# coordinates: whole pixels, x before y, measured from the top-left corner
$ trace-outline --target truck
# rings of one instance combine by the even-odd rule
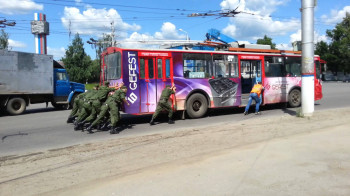
[[[59,63],[54,60],[52,55],[38,54],[14,51],[0,50],[0,111],[6,111],[12,115],[18,115],[23,113],[30,104],[41,103],[45,103],[48,105],[49,101],[56,109],[69,109],[72,105],[76,96],[85,91],[85,85],[80,83],[71,82],[65,69]]]

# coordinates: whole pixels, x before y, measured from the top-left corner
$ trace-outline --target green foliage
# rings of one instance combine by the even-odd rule
[[[61,59],[64,63],[71,80],[77,82],[86,83],[84,82],[98,81],[99,76],[99,70],[100,72],[99,66],[96,65],[96,62],[92,61],[90,56],[89,56],[85,53],[84,46],[83,42],[79,35],[80,34],[76,34],[74,39],[71,44],[66,51],[65,56],[65,57]]]
[[[350,14],[348,12],[346,16],[341,23],[337,24],[333,30],[327,30],[326,33],[331,40],[332,41],[328,44],[324,42],[320,42],[316,44],[316,48],[315,53],[321,56],[321,58],[327,61],[327,65],[329,69],[335,72],[342,71],[346,71],[344,72],[350,73]]]
[[[9,37],[8,33],[6,33],[2,28],[0,36],[0,49],[8,49],[9,42],[8,41]]]
[[[272,38],[271,38],[266,35],[265,35],[263,39],[259,39],[257,40],[257,44],[266,45],[270,45],[272,49],[276,49],[276,44],[274,43],[272,43]]]
[[[100,83],[88,83],[90,84],[86,84],[85,87],[86,90],[92,90],[95,85]]]

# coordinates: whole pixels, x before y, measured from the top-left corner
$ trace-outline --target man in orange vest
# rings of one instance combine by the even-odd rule
[[[255,115],[259,115],[260,114],[259,109],[260,104],[261,100],[260,97],[261,93],[264,89],[264,86],[263,88],[262,84],[260,80],[258,83],[254,85],[250,93],[249,100],[247,105],[245,109],[244,115],[247,115],[251,104],[253,99],[255,99],[254,100],[256,104]]]

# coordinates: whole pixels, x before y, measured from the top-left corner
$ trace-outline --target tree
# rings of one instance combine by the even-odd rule
[[[65,67],[69,75],[71,80],[74,81],[84,83],[89,81],[93,81],[93,79],[95,76],[93,65],[91,58],[86,54],[84,49],[84,45],[81,38],[80,38],[79,34],[76,34],[74,39],[71,44],[66,51],[65,56],[65,57],[61,59],[65,65]]]
[[[8,49],[9,42],[8,41],[9,37],[8,33],[6,33],[2,28],[0,38],[0,49]]]
[[[263,39],[259,39],[257,40],[257,44],[266,45],[270,45],[272,49],[276,49],[276,44],[274,43],[272,43],[272,38],[271,38],[266,35],[265,35]]]
[[[336,25],[336,27],[332,30],[327,30],[326,32],[327,36],[331,39],[331,43],[329,45],[329,52],[325,55],[325,59],[327,62],[328,67],[333,71],[337,72],[340,71],[344,71],[348,73],[350,72],[350,13],[346,13],[346,16],[344,17],[342,22]]]

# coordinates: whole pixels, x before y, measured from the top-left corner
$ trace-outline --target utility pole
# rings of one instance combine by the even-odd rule
[[[114,47],[116,46],[115,42],[114,38],[115,40],[115,32],[114,21],[112,21],[111,24],[111,31],[112,31],[111,35],[112,41],[111,46]]]
[[[302,99],[302,116],[312,116],[314,109],[314,79],[315,81],[314,74],[314,8],[316,1],[314,0],[302,0],[302,6],[301,10],[302,14],[302,70],[302,93],[301,91]]]

